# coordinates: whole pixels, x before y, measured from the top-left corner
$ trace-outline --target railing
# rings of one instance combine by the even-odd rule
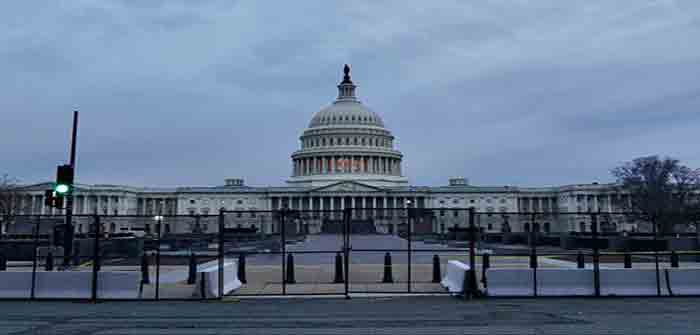
[[[581,289],[585,296],[607,296],[606,285],[618,269],[634,269],[653,274],[655,296],[694,295],[693,291],[673,289],[679,270],[700,271],[697,235],[687,233],[664,236],[643,233],[599,232],[600,218],[626,215],[622,213],[535,213],[531,212],[483,213],[469,209],[385,208],[379,209],[244,211],[221,211],[218,215],[182,216],[75,215],[73,223],[74,245],[72,255],[62,255],[63,216],[18,216],[5,228],[0,255],[0,275],[9,279],[0,281],[0,299],[76,299],[99,300],[122,299],[160,300],[221,299],[227,296],[335,295],[346,297],[379,294],[451,294],[439,284],[451,259],[469,265],[466,283],[460,294],[467,297],[489,295],[500,296],[489,283],[511,270],[530,278],[521,296],[542,296],[552,270],[584,269],[578,273],[591,277]],[[569,232],[573,218],[589,217],[584,224],[585,232]],[[581,228],[577,220],[573,227]],[[70,282],[72,286],[58,285]]]

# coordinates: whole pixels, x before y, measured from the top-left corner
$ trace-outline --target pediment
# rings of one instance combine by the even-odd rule
[[[381,188],[352,181],[344,181],[324,186],[311,190],[311,192],[379,192],[384,190]]]

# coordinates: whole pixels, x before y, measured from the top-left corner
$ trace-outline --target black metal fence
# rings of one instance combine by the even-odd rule
[[[0,249],[0,270],[10,278],[0,284],[0,299],[132,299],[155,300],[221,299],[226,296],[333,295],[346,297],[379,294],[450,294],[439,284],[451,259],[470,265],[467,281],[461,293],[466,296],[479,296],[488,286],[487,269],[532,269],[532,296],[538,296],[538,268],[592,268],[594,296],[600,296],[600,268],[647,268],[656,270],[658,296],[671,289],[662,287],[666,268],[700,268],[699,237],[692,231],[666,236],[646,233],[648,223],[629,221],[627,213],[476,212],[472,209],[419,208],[367,209],[357,208],[341,210],[284,209],[273,211],[222,211],[217,215],[178,216],[76,215],[69,230],[74,234],[72,255],[63,255],[63,235],[68,233],[62,216],[18,216],[5,226]],[[29,281],[30,285],[11,287],[17,281]],[[230,286],[237,279],[243,284]],[[77,279],[70,285],[63,281]],[[61,272],[66,275],[46,275]]]

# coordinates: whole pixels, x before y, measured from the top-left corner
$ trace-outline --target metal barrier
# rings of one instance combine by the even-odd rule
[[[674,252],[661,250],[673,243],[683,242],[679,235],[660,238],[654,235],[613,232],[611,222],[625,213],[537,213],[477,212],[472,208],[383,208],[309,209],[297,203],[298,209],[221,211],[216,215],[74,215],[75,239],[72,255],[64,255],[60,234],[64,216],[19,216],[2,239],[0,274],[7,273],[7,280],[0,280],[0,299],[72,299],[70,294],[50,296],[51,287],[38,290],[37,283],[47,284],[44,273],[54,271],[83,273],[81,291],[74,299],[122,299],[160,300],[219,299],[230,296],[334,295],[347,297],[380,294],[452,294],[439,284],[451,260],[469,265],[460,296],[471,298],[487,295],[510,296],[494,292],[508,270],[518,269],[527,287],[514,296],[550,296],[565,292],[567,283],[558,281],[556,269],[571,269],[562,277],[571,277],[577,288],[572,296],[604,296],[616,294],[614,286],[626,275],[623,268],[631,268],[649,278],[655,296],[697,295],[700,290],[693,287],[694,274],[700,269],[700,252],[693,250]],[[139,281],[133,285],[116,286],[111,274],[128,273],[126,281]],[[340,208],[334,202],[319,207]],[[582,285],[591,274],[590,286]],[[131,286],[138,288],[133,299]],[[624,251],[610,253],[610,248]],[[579,268],[587,273],[574,272]]]

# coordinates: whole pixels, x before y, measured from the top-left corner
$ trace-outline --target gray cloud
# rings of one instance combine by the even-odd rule
[[[693,1],[486,1],[470,4],[459,1],[434,3],[398,1],[338,4],[324,1],[267,4],[253,1],[117,1],[38,2],[24,1],[5,5],[0,16],[0,153],[0,170],[29,182],[50,180],[55,165],[65,159],[71,110],[80,109],[79,181],[90,183],[119,183],[137,185],[218,185],[224,177],[243,176],[253,185],[280,185],[290,173],[289,154],[298,147],[298,138],[315,111],[335,98],[342,63],[351,63],[361,99],[380,114],[397,137],[398,148],[405,153],[405,170],[412,183],[426,185],[444,184],[449,176],[464,175],[477,184],[549,185],[610,180],[609,168],[637,156],[656,153],[675,156],[691,166],[700,167],[700,156],[692,140],[699,129],[700,49],[695,40],[700,34],[700,5]]]

